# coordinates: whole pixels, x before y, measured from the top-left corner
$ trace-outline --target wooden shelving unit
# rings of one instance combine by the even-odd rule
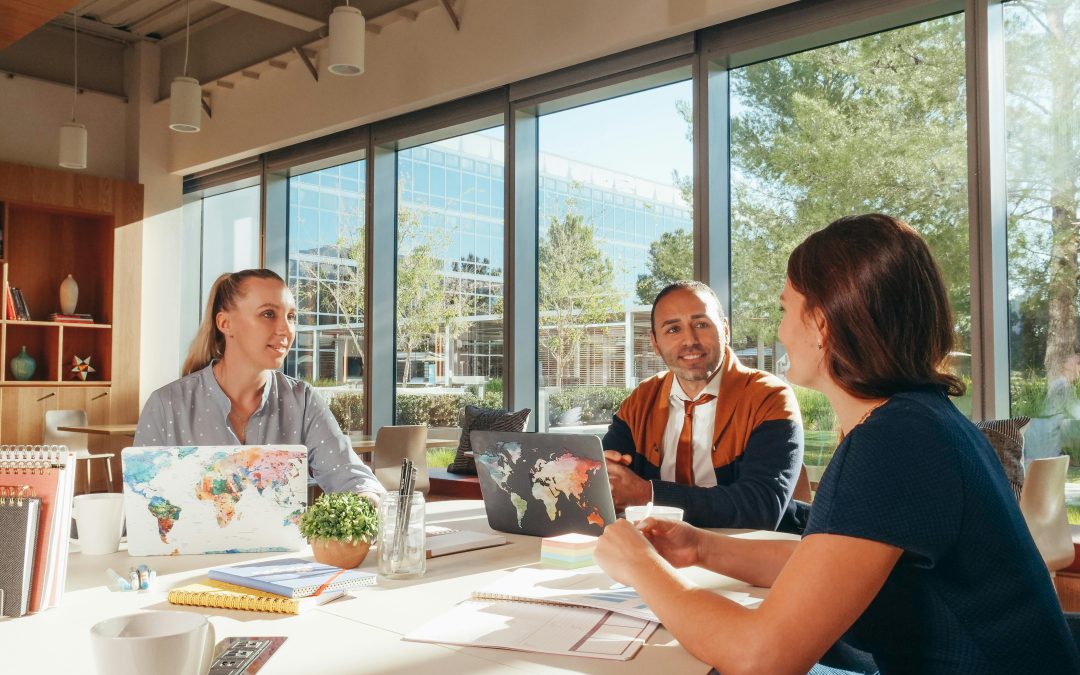
[[[131,183],[70,172],[0,163],[0,256],[3,300],[10,285],[19,288],[25,299],[32,321],[0,319],[0,444],[33,444],[42,442],[45,412],[52,409],[84,409],[91,424],[134,423],[138,416],[138,324],[141,230],[128,227],[142,220],[142,187]],[[59,312],[59,286],[70,273],[80,286],[76,312],[93,315],[94,324],[49,322],[48,315]],[[9,363],[24,347],[37,364],[30,380],[14,380]],[[72,356],[89,357],[94,371],[86,381],[71,378]],[[115,451],[124,446],[122,441],[90,437],[91,451]],[[113,266],[117,255],[125,262],[120,270]],[[122,298],[114,297],[114,288],[123,289]],[[103,483],[86,489],[103,489]]]

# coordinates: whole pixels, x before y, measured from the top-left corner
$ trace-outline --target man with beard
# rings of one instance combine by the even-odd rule
[[[791,389],[775,375],[743,366],[729,345],[729,326],[718,299],[710,287],[700,282],[678,281],[663,289],[653,302],[650,339],[653,349],[669,369],[641,382],[619,408],[603,441],[614,503],[618,508],[649,503],[683,508],[685,520],[695,526],[767,529],[798,531],[806,516],[806,507],[791,499],[803,458],[803,430],[798,405]]]

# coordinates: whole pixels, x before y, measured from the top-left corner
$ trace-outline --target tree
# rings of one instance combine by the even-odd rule
[[[405,354],[401,376],[403,385],[408,383],[413,353],[426,347],[438,352],[441,331],[448,325],[452,334],[457,334],[463,329],[461,308],[458,295],[451,292],[447,277],[443,272],[443,256],[446,246],[431,233],[423,231],[421,216],[408,208],[400,208],[398,217],[399,255],[396,289],[397,313],[397,347]]]
[[[745,332],[750,319],[759,334],[774,335],[779,319],[777,297],[784,283],[786,260],[792,248],[813,231],[842,215],[878,211],[906,220],[926,238],[945,275],[957,321],[960,349],[966,348],[970,338],[970,279],[968,271],[968,238],[964,18],[955,15],[752,65],[732,72],[731,87],[737,113],[731,122],[733,176],[732,231],[733,323]]]
[[[647,264],[647,273],[638,275],[636,286],[637,300],[644,305],[651,305],[657,294],[666,286],[676,281],[693,279],[693,235],[682,228],[673,231],[664,233],[650,244]]]
[[[613,265],[595,243],[594,229],[581,215],[571,212],[561,219],[551,217],[547,230],[542,236],[539,245],[539,268],[538,272],[540,320],[543,328],[551,328],[545,335],[542,330],[540,343],[551,355],[556,365],[556,386],[561,388],[566,364],[584,338],[588,325],[605,323],[622,308],[615,285]]]
[[[1007,12],[1006,71],[1008,142],[1010,288],[1021,301],[1021,314],[1046,318],[1045,332],[1027,336],[1040,347],[1045,344],[1041,366],[1050,380],[1068,375],[1070,357],[1077,352],[1080,256],[1080,214],[1078,208],[1080,185],[1080,138],[1077,111],[1080,107],[1080,8],[1073,0],[1022,0],[1008,4]]]

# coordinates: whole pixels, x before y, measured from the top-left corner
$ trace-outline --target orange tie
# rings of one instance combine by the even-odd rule
[[[704,394],[693,401],[683,400],[685,417],[683,426],[679,436],[677,447],[675,474],[677,484],[694,485],[693,470],[692,430],[693,424],[693,410],[695,406],[707,403],[713,400],[717,397],[710,394]]]

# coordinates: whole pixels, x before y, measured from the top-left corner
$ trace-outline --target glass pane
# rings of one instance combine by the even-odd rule
[[[1080,57],[1080,0],[1022,1],[1004,3],[1008,214],[1008,247],[1011,413],[1033,418],[1025,432],[1025,460],[1068,454],[1072,458],[1066,492],[1070,521],[1080,524],[1080,364],[1078,285],[1080,242],[1080,126],[1077,113],[1080,108]]]
[[[692,204],[691,84],[688,80],[543,116],[539,121],[539,341],[540,381],[538,422],[541,430],[603,434],[618,406],[638,382],[665,368],[649,344],[649,313],[656,292],[673,280],[693,278]]]
[[[457,426],[459,414],[466,404],[503,408],[503,210],[477,211],[474,205],[483,196],[477,192],[476,165],[503,165],[504,145],[502,126],[444,140],[399,152],[399,173],[397,299],[397,367],[396,423],[446,427]]]
[[[925,237],[945,275],[956,320],[957,343],[954,364],[970,385],[970,297],[967,187],[964,19],[958,14],[748,66],[731,72],[732,214],[732,344],[743,363],[783,375],[786,360],[776,334],[779,317],[778,296],[784,284],[787,256],[807,235],[843,215],[880,211],[908,222]],[[837,422],[823,394],[796,387],[806,432],[806,462],[814,479],[828,462],[837,443]],[[970,388],[966,397],[954,402],[970,415]]]
[[[363,393],[365,333],[364,328],[365,254],[365,168],[363,160],[288,178],[290,199],[304,205],[295,213],[291,208],[288,226],[290,285],[298,306],[297,338],[285,366],[285,373],[310,383],[323,395],[343,430],[365,431]]]
[[[219,275],[260,266],[260,187],[256,185],[202,199],[202,270],[200,288],[201,295],[200,312],[205,306],[205,302],[211,286]]]

